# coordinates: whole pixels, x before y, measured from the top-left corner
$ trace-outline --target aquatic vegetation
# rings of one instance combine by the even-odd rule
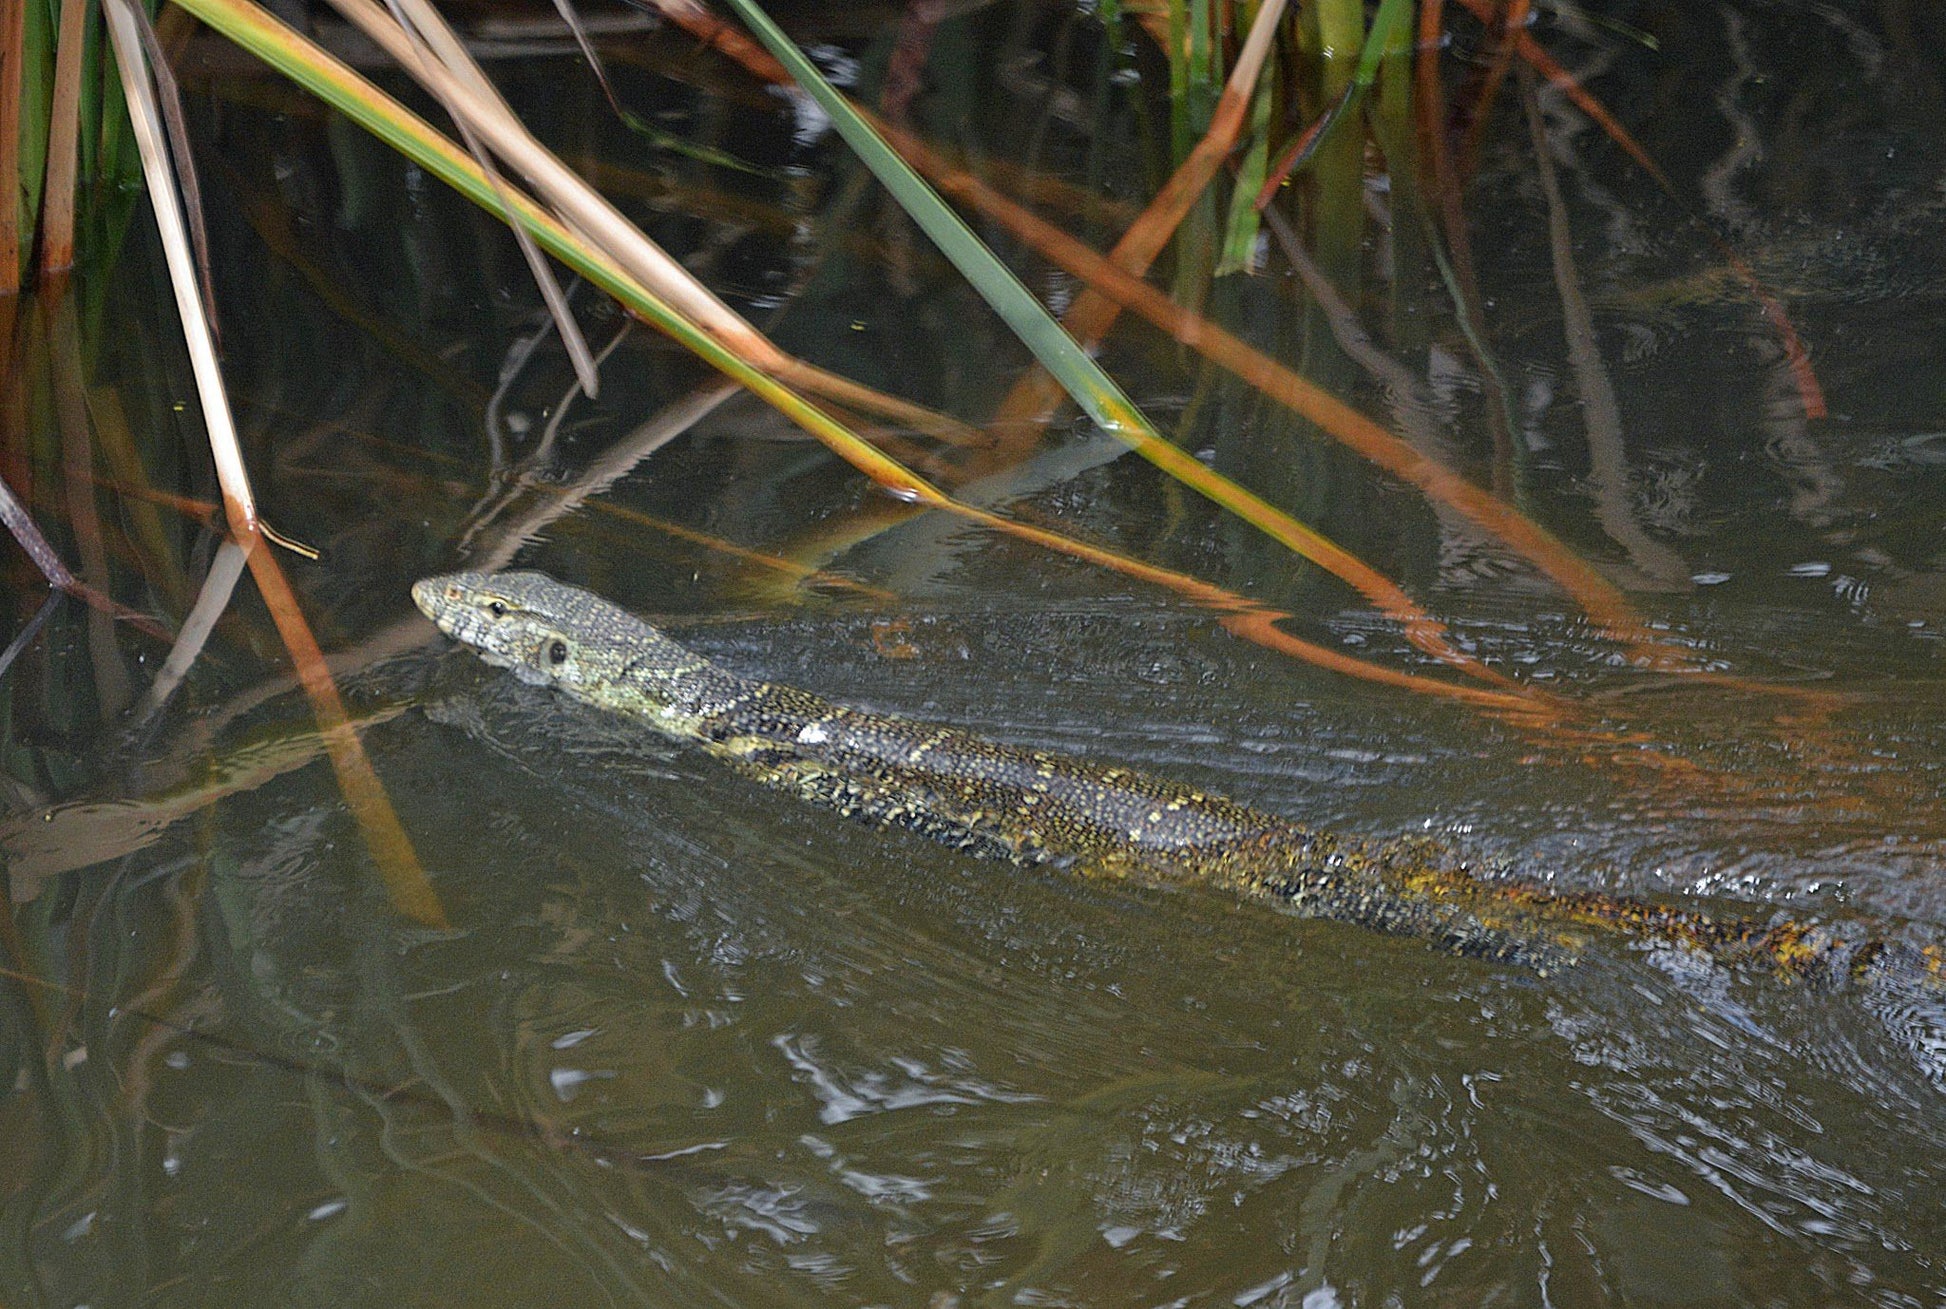
[[[0,678],[0,1156],[0,1300],[17,1301],[809,1303],[1929,1302],[1939,1296],[1940,1004],[1914,960],[1939,933],[1939,287],[1938,17],[1925,8],[1602,11],[1512,4],[939,3],[798,7],[653,2],[578,15],[360,3],[278,16],[238,0],[103,9],[27,0],[4,10],[0,134],[36,235],[18,239],[0,431],[10,616]],[[719,666],[962,728],[1004,756],[1108,759],[1338,838],[1396,897],[1556,946],[1609,941],[1542,975],[1128,878],[995,864],[834,821],[440,649],[405,597],[415,576],[539,567],[614,597]],[[69,194],[81,263],[56,272]]]

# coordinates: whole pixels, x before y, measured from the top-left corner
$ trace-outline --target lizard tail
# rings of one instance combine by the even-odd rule
[[[1935,1089],[1946,1093],[1946,956],[1938,946],[1914,947],[1905,943],[1871,940],[1853,949],[1845,969],[1858,988],[1864,1006],[1883,1025],[1888,1036],[1911,1057],[1915,1064]]]
[[[1937,944],[1920,945],[1788,917],[1765,922],[1750,916],[1722,914],[1589,892],[1556,893],[1530,884],[1490,883],[1493,899],[1534,915],[1537,919],[1577,927],[1611,930],[1630,938],[1689,946],[1728,966],[1758,966],[1812,985],[1848,988],[1936,1089],[1946,1093],[1946,950]]]

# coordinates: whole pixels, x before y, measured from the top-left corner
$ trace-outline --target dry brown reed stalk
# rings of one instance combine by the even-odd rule
[[[946,194],[979,209],[1055,263],[1318,426],[1367,459],[1459,513],[1516,550],[1577,600],[1616,639],[1632,646],[1653,642],[1624,598],[1602,575],[1549,533],[1498,498],[1420,452],[1356,410],[1215,323],[1176,304],[1163,292],[1117,268],[1102,255],[966,176],[946,175],[922,144],[909,138],[894,143]]]
[[[333,0],[334,5],[451,107],[466,115],[476,131],[627,276],[665,298],[672,308],[749,367],[780,381],[805,377],[791,361],[631,225],[611,205],[530,136],[523,124],[499,111],[438,63],[422,58],[396,24],[368,0]],[[1209,488],[1221,479],[1176,447],[1131,432],[1127,438],[1144,455],[1178,478],[1198,487],[1279,541],[1348,581],[1402,626],[1409,640],[1439,659],[1489,683],[1506,684],[1507,679],[1445,640],[1441,626],[1395,585],[1335,545],[1247,492],[1226,483],[1214,491]],[[707,308],[702,318],[689,317],[697,305]]]
[[[743,359],[790,384],[957,444],[980,444],[985,439],[966,424],[835,375],[782,352],[638,230],[597,191],[537,141],[484,80],[456,75],[446,63],[426,58],[397,22],[370,0],[332,0],[343,16],[384,50],[478,134],[482,142],[528,180],[542,200],[621,268]]]
[[[1473,677],[1493,685],[1510,686],[1512,681],[1446,641],[1443,625],[1417,605],[1402,588],[1337,545],[1241,487],[1216,474],[1180,448],[1140,431],[1118,429],[1118,434],[1143,457],[1347,583],[1399,625],[1413,645]],[[865,109],[850,106],[870,131],[887,141],[939,187],[951,194],[951,184],[940,175],[955,172],[918,140]],[[1220,153],[1214,153],[1183,176],[1177,192],[1191,202],[1201,187],[1194,177],[1205,166],[1213,169],[1220,161]],[[1251,63],[1260,69],[1275,24],[1263,22],[1253,29]],[[710,23],[676,4],[670,14],[679,22],[715,32]],[[788,84],[788,73],[767,56],[746,65],[753,71],[773,71]],[[1146,231],[1137,245],[1166,242],[1167,232]],[[1007,212],[1045,228],[1044,224],[1014,204]],[[991,194],[984,186],[959,174],[957,178],[983,197]],[[747,55],[751,48],[747,42],[731,41],[724,44]]]
[[[49,118],[46,166],[39,225],[40,270],[49,279],[73,266],[74,258],[82,79],[88,0],[61,0]]]
[[[242,548],[319,723],[339,785],[399,912],[427,926],[444,927],[444,912],[347,715],[334,681],[284,574],[265,542],[272,538],[259,519],[218,364],[162,136],[153,91],[145,72],[137,18],[128,9],[134,0],[108,0],[105,9],[113,51],[120,73],[197,387],[232,536]]]
[[[437,60],[422,58],[419,49],[393,18],[369,0],[331,0],[340,14],[389,53],[411,76],[465,122],[495,154],[527,179],[539,197],[556,211],[565,224],[583,234],[640,284],[650,288],[692,323],[740,357],[769,372],[784,363],[784,353],[705,288],[530,133],[494,96],[484,95]]]

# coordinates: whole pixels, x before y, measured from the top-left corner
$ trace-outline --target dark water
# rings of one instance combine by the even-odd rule
[[[536,318],[512,247],[456,199],[204,37],[182,59],[208,184],[230,379],[268,519],[324,554],[285,565],[451,927],[402,920],[317,743],[314,717],[248,575],[178,690],[147,704],[167,644],[64,600],[0,682],[10,917],[0,998],[0,1299],[10,1304],[1937,1305],[1946,1294],[1946,1056],[1924,1010],[1620,945],[1549,979],[1205,898],[1145,894],[995,866],[829,818],[489,671],[434,639],[405,596],[413,577],[466,562],[537,565],[614,595],[726,663],[840,697],[1180,775],[1305,821],[1369,834],[1436,833],[1472,854],[1572,886],[1725,898],[1945,940],[1946,156],[1936,14],[1892,1],[1875,6],[1729,5],[1549,16],[1534,34],[1622,116],[1673,176],[1674,202],[1545,87],[1537,101],[1616,432],[1570,350],[1546,193],[1515,77],[1486,120],[1466,201],[1491,361],[1505,383],[1512,447],[1496,457],[1483,373],[1396,185],[1354,239],[1359,321],[1413,383],[1380,384],[1338,347],[1279,252],[1208,292],[1207,311],[1394,426],[1419,421],[1448,461],[1492,481],[1618,581],[1664,640],[1733,682],[1646,670],[1523,562],[1140,326],[1114,336],[1103,358],[1157,421],[1405,584],[1466,649],[1576,707],[1551,727],[1336,676],[1238,639],[1191,602],[972,529],[920,519],[836,557],[809,583],[725,547],[819,561],[809,542],[884,506],[852,473],[745,399],[732,400],[576,508],[559,498],[616,446],[709,379],[638,328],[605,363],[601,400],[560,406],[570,375],[551,338],[501,381]],[[1020,351],[814,126],[675,34],[643,32],[606,44],[632,107],[672,138],[740,159],[737,170],[628,136],[565,53],[494,62],[515,103],[710,284],[808,358],[979,422],[1020,371]],[[89,581],[175,628],[218,557],[208,531],[138,490],[215,495],[144,213],[119,259],[56,309],[22,306],[4,474]],[[938,139],[1139,205],[1166,175],[1167,83],[1140,35],[1025,3],[982,8],[939,27],[914,121]],[[1293,609],[1289,631],[1392,667],[1451,678],[1349,593],[1130,461],[1088,457],[1090,430],[1063,417],[1049,439],[1067,462],[1008,508]],[[1704,230],[1723,235],[1788,305],[1830,409],[1810,419],[1777,335]],[[875,96],[897,14],[820,28]],[[1477,93],[1493,51],[1463,42],[1442,68],[1456,105]],[[9,636],[41,605],[33,573],[8,555]],[[1129,217],[1051,206],[1055,219],[1106,247]],[[618,325],[585,291],[576,300],[599,343]],[[1198,277],[1188,239],[1161,277]],[[1074,289],[1021,257],[1039,290]]]

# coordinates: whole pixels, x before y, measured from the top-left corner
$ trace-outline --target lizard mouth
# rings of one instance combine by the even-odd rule
[[[411,587],[411,596],[416,606],[431,619],[437,622],[438,595],[433,579],[428,578],[415,581]]]
[[[454,594],[454,589],[443,578],[432,577],[416,581],[411,588],[411,596],[416,606],[443,634],[485,653],[482,639],[487,628],[485,616],[474,612]]]

